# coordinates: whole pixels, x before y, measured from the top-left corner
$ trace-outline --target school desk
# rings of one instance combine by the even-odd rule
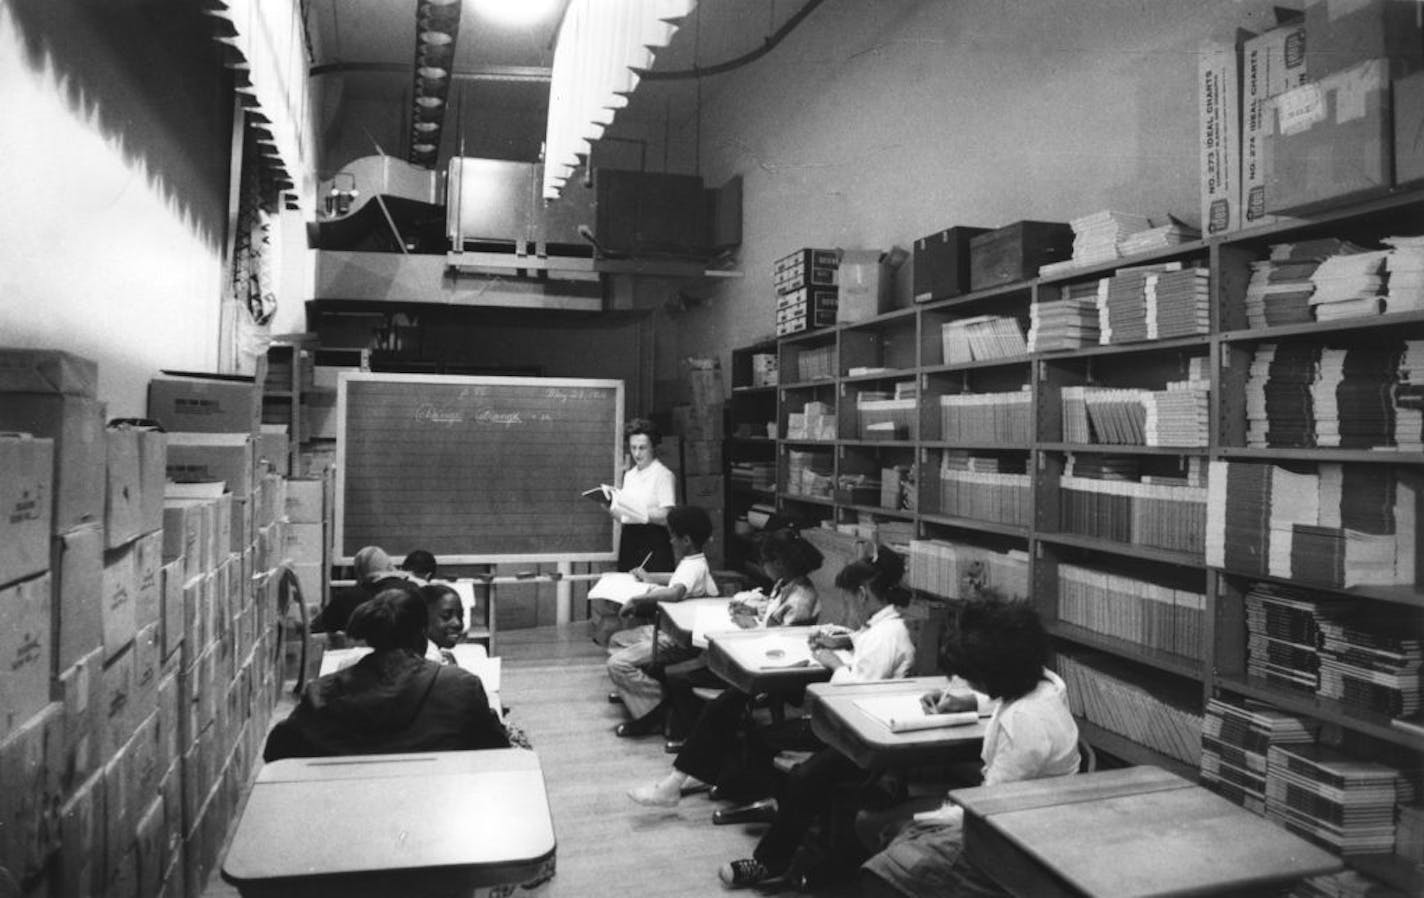
[[[810,656],[807,640],[814,627],[802,626],[724,632],[709,636],[707,653],[709,669],[735,688],[749,695],[764,693],[781,694],[795,691],[808,684],[829,679],[832,672]]]
[[[479,677],[485,690],[491,709],[502,717],[503,709],[500,698],[502,663],[499,657],[489,657],[478,643],[459,643],[452,649],[458,665]],[[358,646],[324,650],[318,675],[322,676],[339,671],[354,664],[371,651],[369,647]]]
[[[732,599],[727,597],[686,599],[678,602],[658,602],[659,615],[655,627],[664,629],[679,640],[689,642],[694,648],[706,649],[708,645],[707,637],[709,633],[734,632],[742,629],[732,620],[729,609]]]
[[[1341,860],[1277,825],[1177,775],[1149,766],[950,791],[950,799],[964,807],[965,856],[1015,895],[1102,898],[1195,895],[1262,895],[1300,879],[1342,868]]]
[[[221,872],[244,898],[372,898],[379,896],[466,896],[481,888],[526,882],[552,870],[555,838],[541,769],[536,754],[523,748],[278,760],[261,768],[233,835]]]
[[[815,735],[866,770],[875,770],[974,759],[980,751],[988,718],[980,718],[979,723],[898,733],[860,707],[858,701],[879,696],[918,696],[945,688],[950,680],[941,676],[844,684],[814,683],[806,688],[806,706]]]

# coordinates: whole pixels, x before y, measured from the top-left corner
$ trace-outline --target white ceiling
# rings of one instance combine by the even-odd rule
[[[416,38],[416,0],[307,0],[307,18],[314,59],[313,72],[323,87],[321,167],[327,170],[374,151],[373,143],[389,154],[405,158],[411,105]],[[532,25],[510,27],[483,14],[477,0],[464,0],[454,59],[454,67],[438,165],[463,146],[462,155],[535,162],[542,144],[555,29],[566,0],[555,0],[552,13]],[[668,46],[659,52],[653,71],[677,71],[719,63],[754,51],[809,0],[701,0]],[[609,134],[642,124],[662,124],[669,114],[689,114],[695,98],[696,78],[643,82]],[[703,92],[715,89],[716,77],[704,79]]]

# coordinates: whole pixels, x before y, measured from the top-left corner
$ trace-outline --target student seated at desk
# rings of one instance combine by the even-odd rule
[[[438,566],[435,556],[427,550],[421,549],[415,549],[408,553],[400,566],[400,570],[423,582],[428,583],[436,579]]]
[[[426,606],[428,622],[426,634],[427,638],[426,658],[441,664],[457,664],[452,648],[460,642],[465,630],[465,622],[463,602],[454,588],[444,583],[433,583],[420,587],[419,592]]]
[[[406,572],[397,570],[390,556],[378,546],[366,546],[359,550],[353,558],[353,569],[356,582],[352,585],[335,590],[330,600],[312,622],[311,632],[332,632],[345,631],[350,617],[355,608],[369,600],[382,590],[405,583],[413,582]]]
[[[387,589],[353,611],[347,631],[352,638],[363,640],[374,650],[353,665],[315,680],[306,687],[296,708],[269,733],[263,756],[268,763],[282,758],[484,749],[510,747],[505,729],[491,708],[480,678],[456,665],[442,665],[425,659],[427,616],[425,602],[415,589]]]
[[[811,638],[815,659],[833,671],[831,681],[848,683],[905,677],[913,666],[915,649],[901,612],[910,595],[899,585],[905,571],[903,558],[881,546],[872,558],[858,560],[845,566],[836,577],[835,585],[852,596],[866,624],[856,632],[814,632]],[[776,813],[752,857],[725,864],[718,872],[724,884],[736,888],[752,886],[783,875],[794,880],[799,874],[791,869],[795,859],[810,856],[803,846],[819,821],[829,810],[835,786],[860,776],[857,766],[833,749],[824,747],[790,770],[778,792]],[[681,788],[689,777],[718,776],[716,768],[696,766],[709,760],[719,764],[721,759],[693,758],[686,749],[678,757],[676,776],[682,776]],[[834,652],[838,648],[851,648],[851,662],[845,663]],[[661,790],[667,781],[654,787]]]
[[[661,684],[647,671],[655,655],[662,665],[688,660],[697,650],[678,641],[664,631],[658,630],[656,649],[653,641],[654,627],[646,625],[637,629],[620,631],[610,636],[607,669],[615,689],[609,700],[624,703],[632,719],[615,727],[615,733],[621,737],[648,735],[661,729],[663,723],[664,697]],[[630,617],[644,611],[656,613],[658,602],[677,602],[689,598],[719,595],[702,549],[713,531],[710,518],[705,510],[696,506],[675,506],[667,512],[667,528],[678,564],[672,574],[653,574],[636,567],[632,572],[636,578],[658,585],[624,605],[621,614]]]
[[[1026,602],[1009,602],[987,590],[961,608],[946,635],[941,661],[946,672],[964,678],[972,687],[1002,701],[987,724],[982,752],[982,785],[1075,774],[1079,767],[1078,734],[1063,681],[1046,667],[1050,644],[1035,609]],[[982,896],[1005,894],[982,872],[963,859],[962,809],[934,796],[926,802],[903,805],[877,828],[863,815],[857,827],[879,852],[862,866],[862,894],[876,898],[900,898],[931,894]],[[938,706],[946,696],[931,694],[921,700]]]
[[[703,769],[719,763],[733,751],[751,696],[729,687],[708,669],[705,655],[665,667],[664,687],[670,710],[668,753],[678,754],[690,743],[685,734],[699,733],[688,756],[714,759],[694,764]],[[765,532],[760,542],[763,571],[775,581],[769,594],[757,590],[738,594],[729,607],[731,622],[745,629],[814,624],[819,614],[819,596],[808,575],[821,567],[823,557],[818,549],[803,539],[795,528],[788,526]],[[685,790],[676,770],[657,785],[636,788],[628,793],[635,802],[669,807]],[[694,695],[695,687],[722,687],[722,694],[705,705]]]

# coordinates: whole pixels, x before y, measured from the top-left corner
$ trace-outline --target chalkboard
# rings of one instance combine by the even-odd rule
[[[505,561],[595,561],[615,559],[613,522],[602,508],[579,494],[601,483],[615,483],[622,458],[623,382],[615,380],[455,376],[343,372],[338,384],[336,552],[344,564],[364,545],[379,545],[397,559],[416,547],[426,549],[448,564]]]

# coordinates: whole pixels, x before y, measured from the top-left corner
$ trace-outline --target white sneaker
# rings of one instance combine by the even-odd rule
[[[675,793],[670,796],[666,795],[659,791],[657,784],[636,787],[628,791],[628,797],[635,802],[645,806],[658,807],[673,807],[678,804],[680,796]]]

